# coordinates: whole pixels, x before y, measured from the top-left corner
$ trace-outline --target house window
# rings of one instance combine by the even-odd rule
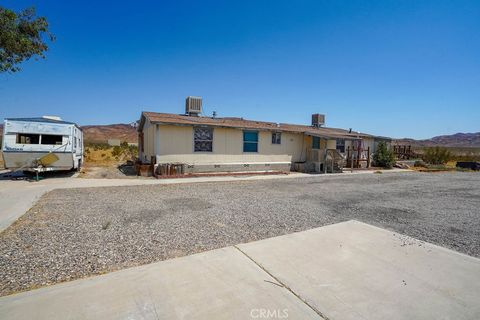
[[[258,131],[244,131],[243,134],[243,152],[258,152]]]
[[[312,149],[320,149],[320,138],[318,137],[313,136],[312,139]]]
[[[19,144],[39,144],[40,136],[39,134],[32,134],[18,133],[16,137],[16,143]]]
[[[345,151],[345,139],[337,139],[336,142],[336,148],[339,152],[344,153]]]
[[[62,145],[63,136],[61,135],[44,135],[42,134],[41,140],[41,144],[46,145]]]
[[[276,132],[272,133],[272,144],[281,144],[281,133],[279,132]]]
[[[194,128],[194,151],[197,152],[212,152],[213,148],[213,128],[205,128],[197,127],[199,128]]]

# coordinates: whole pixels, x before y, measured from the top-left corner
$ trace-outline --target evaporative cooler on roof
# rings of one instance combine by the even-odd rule
[[[197,116],[198,115],[202,112],[202,98],[200,97],[196,97],[190,96],[186,98],[186,111],[185,111],[187,115],[193,115]]]

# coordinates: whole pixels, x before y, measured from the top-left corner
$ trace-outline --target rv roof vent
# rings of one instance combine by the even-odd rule
[[[323,114],[312,114],[312,126],[317,128],[323,126],[325,123],[325,115]]]
[[[61,117],[57,116],[48,115],[44,115],[43,117],[42,115],[42,118],[52,120],[60,121],[62,120]]]
[[[186,108],[185,112],[187,115],[191,115],[198,116],[202,111],[202,98],[200,97],[188,96],[186,99]]]

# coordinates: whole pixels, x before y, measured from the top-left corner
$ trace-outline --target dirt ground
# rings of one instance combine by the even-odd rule
[[[136,175],[135,168],[132,166],[125,165],[121,163],[112,163],[108,165],[98,166],[90,164],[83,165],[79,178],[105,179],[138,179],[143,178]]]
[[[127,161],[132,159],[124,154],[117,156],[113,156],[113,148],[101,149],[96,150],[92,147],[87,147],[86,150],[84,159],[85,161],[81,171],[80,177],[83,178],[110,179],[128,179],[137,178],[135,170],[132,165],[127,165]]]

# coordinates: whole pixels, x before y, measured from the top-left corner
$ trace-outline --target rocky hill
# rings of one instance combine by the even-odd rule
[[[430,139],[422,140],[417,140],[406,138],[402,139],[398,139],[394,141],[396,144],[418,146],[418,147],[435,146],[458,147],[473,147],[480,148],[480,132],[475,133],[459,133],[448,135],[437,136]]]
[[[138,143],[138,136],[134,124],[113,124],[111,125],[92,125],[82,126],[84,134],[84,140],[87,142],[105,142],[109,139],[119,139],[122,141],[126,141],[130,143]]]

